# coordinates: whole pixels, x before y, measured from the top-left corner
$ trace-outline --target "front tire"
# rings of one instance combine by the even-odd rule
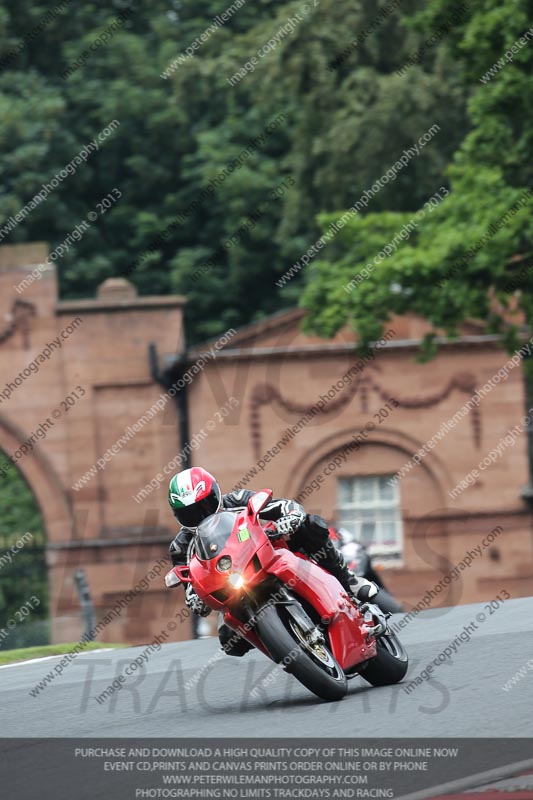
[[[322,699],[329,701],[340,700],[345,696],[347,689],[347,679],[342,669],[326,647],[322,647],[321,655],[313,653],[312,647],[297,633],[296,624],[282,606],[267,605],[257,613],[256,632],[275,662],[283,665],[284,669],[291,674],[310,691]]]
[[[386,686],[398,683],[404,678],[408,668],[408,656],[398,637],[392,632],[388,632],[379,637],[376,642],[377,648],[377,655],[368,661],[366,665],[360,671],[360,675],[373,686]]]

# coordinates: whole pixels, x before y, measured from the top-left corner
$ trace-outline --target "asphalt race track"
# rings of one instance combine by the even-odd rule
[[[374,689],[358,677],[349,683],[349,693],[340,703],[322,703],[292,678],[271,664],[264,656],[253,652],[240,659],[219,655],[218,642],[214,639],[163,645],[134,676],[128,678],[111,697],[99,704],[96,699],[145,649],[140,647],[80,655],[35,698],[28,693],[60,661],[60,657],[38,662],[6,667],[0,670],[0,725],[2,737],[232,737],[304,736],[311,737],[369,736],[374,737],[533,737],[533,670],[528,671],[508,692],[501,687],[533,657],[533,597],[507,601],[491,614],[484,603],[422,612],[403,629],[401,636],[410,656],[410,668],[403,685]],[[407,694],[404,688],[473,621],[478,625],[470,641],[462,641],[456,653],[435,668],[432,676]]]

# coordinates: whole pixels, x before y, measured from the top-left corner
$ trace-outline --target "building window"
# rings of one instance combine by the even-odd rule
[[[383,557],[387,560],[400,560],[402,555],[403,535],[398,483],[388,484],[393,475],[380,475],[348,478],[339,478],[338,483],[338,524],[347,530],[368,549],[370,554]]]

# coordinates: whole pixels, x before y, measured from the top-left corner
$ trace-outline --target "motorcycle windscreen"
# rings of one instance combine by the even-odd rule
[[[225,511],[212,515],[206,519],[198,526],[195,547],[196,556],[201,560],[209,560],[218,556],[222,551],[226,545],[235,525],[237,514],[233,512]]]

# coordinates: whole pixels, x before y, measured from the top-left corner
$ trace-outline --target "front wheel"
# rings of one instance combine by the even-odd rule
[[[398,637],[393,632],[387,632],[379,637],[376,641],[377,649],[377,655],[368,661],[360,671],[360,675],[373,686],[384,686],[399,683],[406,674],[408,667],[408,656]]]
[[[297,623],[282,606],[266,605],[257,615],[256,632],[274,661],[282,666],[310,691],[322,699],[330,701],[342,699],[347,692],[347,679],[342,669],[333,657],[325,643],[310,644]]]

